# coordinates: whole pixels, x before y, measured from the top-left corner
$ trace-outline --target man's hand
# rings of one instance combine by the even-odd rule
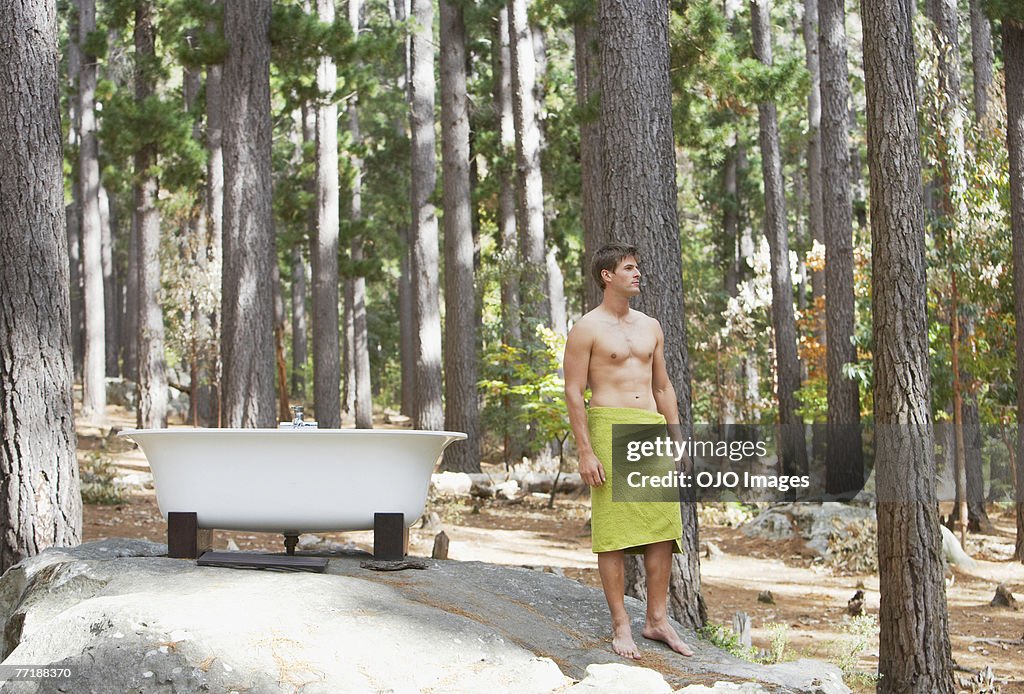
[[[581,478],[588,486],[595,487],[601,486],[606,480],[605,471],[603,465],[593,452],[580,454],[579,467]]]

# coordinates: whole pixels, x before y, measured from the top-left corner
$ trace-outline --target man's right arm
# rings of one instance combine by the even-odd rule
[[[594,453],[590,443],[584,396],[587,385],[593,337],[589,330],[577,324],[570,332],[567,338],[563,364],[565,379],[565,394],[569,418],[579,456],[579,468],[582,481],[591,486],[600,486],[605,480],[605,472],[603,466]]]

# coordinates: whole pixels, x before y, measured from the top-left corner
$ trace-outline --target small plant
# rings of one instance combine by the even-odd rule
[[[789,637],[788,635],[789,627],[786,623],[773,623],[765,625],[769,632],[770,649],[762,654],[759,660],[766,664],[771,664],[783,662],[788,645]]]
[[[850,638],[843,641],[833,643],[831,647],[831,661],[839,667],[846,682],[867,685],[877,682],[878,677],[877,673],[866,673],[857,669],[860,657],[877,638],[879,633],[878,618],[868,613],[852,618],[844,624],[843,630]]]
[[[81,487],[81,496],[84,504],[103,505],[118,505],[127,502],[123,487],[117,484],[117,475],[116,470],[110,458],[98,451],[93,451],[88,454],[87,459],[80,467]]]
[[[739,636],[724,624],[708,621],[699,631],[699,635],[716,647],[726,651],[736,657],[752,662],[757,662],[757,651],[752,647],[744,646],[740,641]]]

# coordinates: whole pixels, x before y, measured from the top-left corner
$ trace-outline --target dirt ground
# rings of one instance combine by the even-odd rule
[[[840,575],[813,556],[800,539],[779,542],[747,537],[737,528],[705,521],[701,528],[701,543],[709,541],[722,552],[701,559],[702,588],[710,621],[730,625],[735,612],[746,612],[751,619],[754,647],[770,649],[773,636],[785,631],[785,660],[811,656],[836,662],[838,654],[855,642],[848,630],[847,602],[859,588],[865,591],[864,612],[878,616],[878,575]],[[559,496],[553,509],[547,509],[547,495],[531,495],[512,501],[462,499],[430,499],[427,510],[437,514],[450,540],[449,559],[533,567],[554,572],[599,588],[595,555],[590,552],[588,518],[589,504],[585,494],[580,498]],[[1010,561],[1016,528],[1010,510],[989,509],[997,534],[970,536],[966,549],[978,564],[971,570],[956,569],[946,578],[952,653],[965,691],[972,672],[991,667],[1000,692],[1024,692],[1024,612],[989,606],[997,584],[1004,582],[1024,604],[1024,566]],[[142,485],[113,505],[84,506],[84,542],[116,536],[166,542],[166,530],[153,490]],[[99,456],[113,463],[119,475],[144,481],[148,467],[140,451],[103,431],[79,426],[80,460],[87,465]],[[283,551],[282,538],[276,535],[217,531],[213,545],[220,550],[232,543],[242,550]],[[877,670],[878,640],[875,632],[855,662],[860,673],[873,673]],[[411,554],[429,557],[435,532],[417,526],[411,530]],[[322,535],[323,539],[371,550],[371,532]],[[111,424],[116,428],[130,428],[134,423],[121,411],[111,408]],[[857,691],[874,691],[874,684],[866,677],[847,681]],[[757,601],[759,592],[772,591],[774,605]]]

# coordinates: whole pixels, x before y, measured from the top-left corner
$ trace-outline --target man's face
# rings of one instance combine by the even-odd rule
[[[636,258],[632,256],[628,256],[619,262],[614,272],[605,271],[603,275],[606,283],[606,290],[611,290],[629,296],[637,296],[640,292],[640,279],[641,275]]]

